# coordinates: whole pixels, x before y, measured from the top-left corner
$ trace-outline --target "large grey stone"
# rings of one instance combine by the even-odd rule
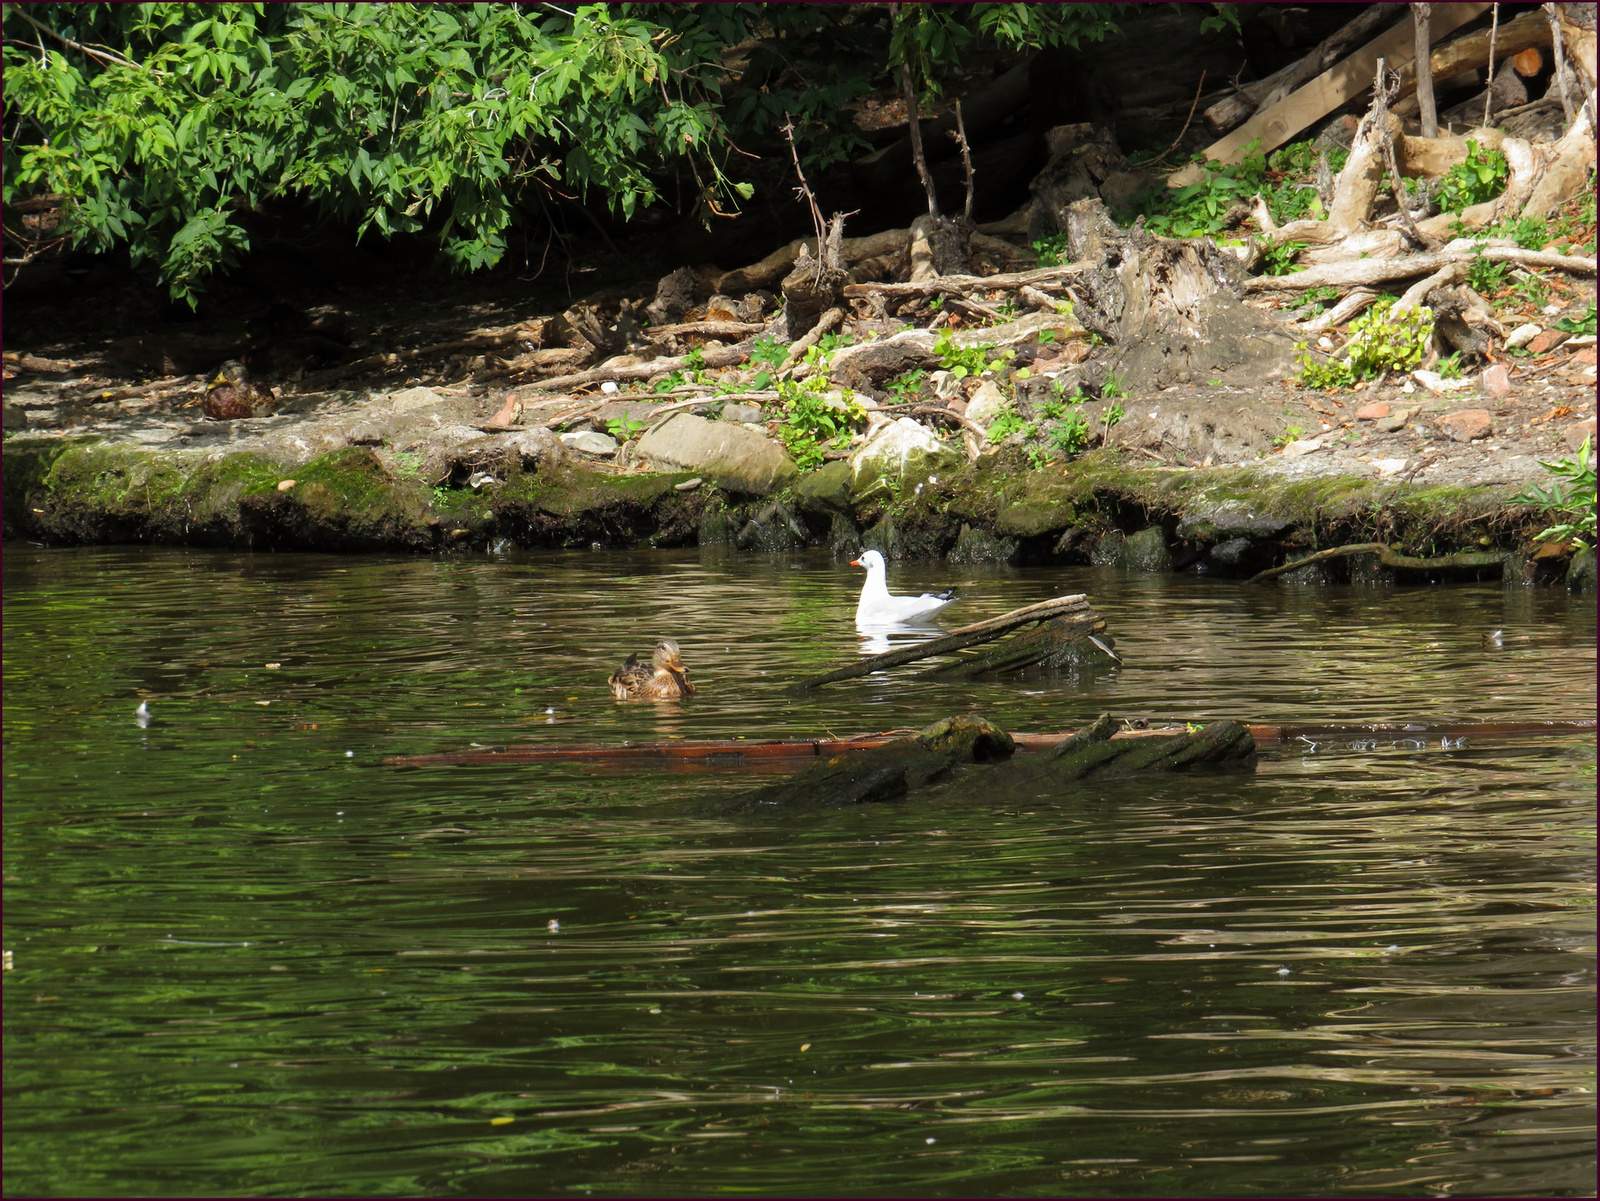
[[[560,441],[566,448],[583,453],[599,456],[610,456],[616,454],[619,444],[614,438],[596,431],[580,431],[560,435]]]
[[[418,386],[393,394],[390,398],[390,408],[397,413],[407,412],[442,404],[446,398],[440,393],[430,388]]]
[[[816,470],[802,475],[796,483],[794,490],[796,505],[805,513],[823,517],[833,514],[841,514],[847,517],[853,516],[850,489],[851,473],[849,463],[843,460],[835,460],[825,464]]]
[[[647,432],[635,443],[634,458],[648,460],[659,467],[689,470],[710,476],[720,487],[733,492],[762,495],[777,491],[794,481],[800,472],[785,450],[773,440],[737,424],[711,421],[681,412]]]
[[[849,459],[852,479],[851,490],[858,502],[897,497],[902,489],[944,471],[954,471],[965,463],[965,453],[944,443],[917,422],[907,417],[879,426]]]

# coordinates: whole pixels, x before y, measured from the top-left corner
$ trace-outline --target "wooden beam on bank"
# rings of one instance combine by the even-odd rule
[[[1372,86],[1377,61],[1381,56],[1392,68],[1410,63],[1414,52],[1414,29],[1411,21],[1406,19],[1277,103],[1253,115],[1248,121],[1204,150],[1205,158],[1225,163],[1237,163],[1242,159],[1244,147],[1259,137],[1258,153],[1265,154],[1285,144],[1312,123]],[[1435,38],[1447,35],[1491,8],[1489,3],[1434,4],[1431,12],[1430,35]]]

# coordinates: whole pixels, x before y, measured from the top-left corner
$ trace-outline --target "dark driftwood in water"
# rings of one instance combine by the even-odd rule
[[[614,770],[630,772],[650,766],[681,770],[717,767],[771,770],[778,765],[879,748],[909,735],[909,731],[894,731],[837,739],[755,742],[740,740],[713,740],[614,745],[575,745],[500,747],[464,752],[390,756],[382,760],[385,766],[407,767],[500,765],[557,762],[585,762],[611,766]],[[1364,742],[1383,739],[1401,743],[1555,735],[1591,733],[1598,727],[1595,718],[1581,720],[1434,724],[1395,722],[1352,725],[1347,724],[1251,725],[1247,728],[1259,747],[1290,742]],[[1063,747],[1081,745],[1084,731],[1056,733],[1013,733],[1011,737],[1018,751],[1069,754]],[[1183,731],[1170,727],[1120,730],[1110,736],[1116,740],[1168,739]]]
[[[731,807],[732,812],[803,808],[838,807],[896,799],[940,779],[960,764],[985,762],[1010,757],[1016,747],[1010,735],[979,717],[950,717],[930,726],[911,737],[898,739],[871,750],[835,757],[807,768],[790,779],[759,789],[736,800]]]
[[[1010,760],[1015,744],[1008,734],[978,717],[949,718],[915,735],[868,751],[838,756],[808,768],[788,780],[749,793],[733,803],[732,812],[841,807],[900,799],[926,787],[939,787],[943,796],[958,788],[963,801],[984,795],[1013,796],[1019,782],[1036,786],[1075,782],[1091,775],[1110,778],[1149,772],[1174,771],[1202,764],[1247,768],[1254,766],[1256,746],[1249,727],[1230,720],[1214,722],[1199,730],[1183,730],[1142,737],[1118,737],[1118,722],[1106,715],[1046,753],[1021,764],[1005,763],[955,773],[964,766]]]
[[[1113,777],[1156,771],[1174,771],[1200,764],[1253,767],[1257,745],[1251,728],[1231,720],[1216,721],[1198,730],[1150,731],[1146,737],[1130,738],[1109,714],[1102,714],[1097,720],[1046,752],[996,772],[995,784],[1007,790],[1081,780],[1088,776]]]
[[[1375,554],[1380,565],[1393,569],[1426,570],[1470,569],[1503,566],[1506,556],[1504,552],[1472,552],[1428,558],[1418,558],[1397,553],[1385,543],[1364,543],[1327,549],[1261,572],[1249,578],[1246,583],[1258,583],[1321,561],[1357,554]]]
[[[1104,628],[1104,622],[1089,605],[1085,594],[1075,594],[1024,607],[998,617],[957,629],[949,634],[914,646],[871,657],[800,682],[791,687],[796,691],[810,690],[826,684],[860,677],[881,670],[941,654],[946,654],[993,639],[1019,626],[1068,615],[1086,615],[1093,629]]]
[[[1088,639],[1089,634],[1102,634],[1107,624],[1092,609],[1080,614],[1067,614],[960,661],[931,668],[927,674],[952,675],[961,677],[1033,667],[1058,668],[1074,663],[1110,661],[1106,651]]]

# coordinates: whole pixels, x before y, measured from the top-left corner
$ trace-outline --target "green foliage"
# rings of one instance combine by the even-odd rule
[[[788,346],[780,340],[770,335],[762,335],[756,339],[749,356],[749,362],[760,367],[753,378],[750,386],[757,390],[770,388],[774,372],[787,360]]]
[[[630,439],[645,428],[645,421],[621,418],[614,418],[607,421],[607,432],[614,438],[620,442],[624,442]]]
[[[1051,449],[1061,454],[1069,456],[1078,454],[1087,449],[1089,437],[1088,426],[1081,413],[1075,408],[1070,410],[1046,431],[1045,440]]]
[[[1578,317],[1562,317],[1556,323],[1556,328],[1570,334],[1579,335],[1585,334],[1595,335],[1597,331],[1596,314],[1596,303],[1590,302],[1584,312]]]
[[[920,394],[926,371],[920,367],[903,374],[887,384],[886,389],[897,403],[909,403],[915,400]]]
[[[1313,181],[1319,153],[1311,141],[1290,144],[1267,157],[1258,153],[1259,140],[1247,146],[1240,164],[1225,164],[1203,161],[1205,179],[1177,190],[1159,186],[1146,189],[1134,198],[1132,209],[1117,216],[1125,224],[1142,215],[1150,232],[1163,236],[1186,237],[1215,235],[1224,229],[1229,211],[1260,192],[1274,220],[1280,224],[1302,217],[1324,215]],[[1273,274],[1287,274],[1290,262],[1303,246],[1289,253],[1269,251],[1269,261],[1282,267]],[[1349,152],[1336,148],[1328,152],[1331,169],[1338,171]]]
[[[1289,424],[1283,434],[1275,436],[1272,441],[1275,447],[1280,447],[1300,439],[1306,431],[1297,424]]]
[[[1516,294],[1527,304],[1537,308],[1542,308],[1549,298],[1548,288],[1544,280],[1536,273],[1529,272],[1520,277],[1514,287]]]
[[[852,393],[830,393],[830,382],[825,375],[816,375],[801,384],[781,380],[778,389],[785,416],[777,433],[802,471],[810,470],[822,464],[827,448],[840,448],[848,442],[853,426],[865,419],[866,413]]]
[[[1436,366],[1437,374],[1444,379],[1458,379],[1463,377],[1463,371],[1459,350],[1439,361]]]
[[[136,261],[158,261],[173,295],[193,301],[208,274],[249,250],[249,214],[290,198],[366,233],[426,235],[457,269],[476,270],[500,261],[512,230],[572,202],[604,207],[626,220],[669,195],[707,220],[732,214],[754,188],[724,171],[730,162],[787,151],[778,130],[791,116],[808,171],[839,161],[866,144],[851,122],[850,101],[874,87],[892,37],[916,46],[926,80],[956,62],[963,42],[1047,45],[1100,37],[1113,28],[1107,8],[984,3],[954,13],[932,5],[905,5],[897,22],[872,6],[601,4],[167,4],[9,4],[3,10],[5,93],[4,202],[58,195],[61,223],[29,245],[7,244],[13,260],[62,238],[99,252],[124,244]],[[733,46],[745,54],[738,70],[723,63]]]
[[[1535,535],[1536,540],[1568,542],[1580,547],[1594,547],[1596,537],[1597,491],[1595,457],[1591,439],[1586,437],[1576,457],[1541,463],[1555,478],[1545,487],[1534,486],[1515,499],[1553,515],[1569,515],[1571,519],[1553,524]]]
[[[1067,235],[1063,230],[1033,243],[1033,249],[1037,257],[1037,267],[1044,268],[1059,266],[1065,264],[1068,251]]]
[[[1465,272],[1465,278],[1468,285],[1481,294],[1492,296],[1503,286],[1509,270],[1509,264],[1502,262],[1495,262],[1485,258],[1484,247],[1480,244]]]
[[[1264,274],[1277,276],[1285,275],[1306,269],[1294,262],[1307,247],[1308,243],[1296,242],[1287,242],[1267,247],[1264,253]]]
[[[1406,371],[1420,363],[1432,338],[1433,316],[1431,309],[1418,305],[1394,314],[1395,297],[1382,297],[1350,324],[1350,335],[1340,357],[1325,364],[1319,362],[1303,343],[1298,348],[1299,380],[1304,387],[1325,389],[1348,387],[1361,380],[1371,379],[1391,371]]]
[[[1122,376],[1118,373],[1113,372],[1107,374],[1100,388],[1100,395],[1106,399],[1117,399],[1126,398],[1128,394],[1124,387]]]
[[[990,423],[987,432],[987,439],[992,444],[1000,443],[1013,434],[1021,434],[1026,438],[1036,434],[1038,426],[1025,420],[1016,409],[1013,402],[1006,401],[999,412]]]
[[[979,35],[987,41],[1015,50],[1048,48],[1060,45],[1076,48],[1084,41],[1099,41],[1117,29],[1113,19],[1124,6],[1115,4],[1048,4],[1012,3],[957,5],[922,3],[901,5],[892,25],[887,66],[895,73],[903,62],[911,67],[913,78],[924,90],[924,98],[940,95],[942,75],[960,63],[960,49]]]
[[[1458,212],[1471,205],[1485,202],[1496,197],[1502,192],[1509,173],[1509,166],[1503,153],[1495,149],[1483,149],[1476,141],[1468,140],[1465,161],[1452,167],[1440,178],[1435,197],[1443,212]]]
[[[807,350],[802,361],[819,372],[825,371],[834,352],[841,347],[852,345],[854,341],[853,335],[846,333],[829,332],[822,335],[816,344]]]
[[[945,330],[940,333],[934,348],[934,353],[943,369],[949,371],[955,379],[959,379],[978,374],[988,369],[990,364],[988,352],[995,348],[987,345],[965,347],[954,344],[949,331]]]
[[[1303,303],[1315,305],[1324,312],[1333,303],[1339,299],[1339,290],[1331,286],[1318,286],[1306,290],[1302,295]]]

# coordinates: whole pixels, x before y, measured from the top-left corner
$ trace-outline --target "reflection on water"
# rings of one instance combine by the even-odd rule
[[[818,557],[586,553],[453,561],[8,548],[5,617],[6,984],[7,1186],[12,1193],[597,1194],[1592,1195],[1594,740],[1556,736],[1479,746],[1285,748],[1265,753],[1255,775],[1169,777],[756,820],[723,816],[728,797],[771,777],[536,765],[393,771],[382,756],[484,745],[849,734],[976,710],[1012,729],[1068,729],[1097,713],[1268,721],[1535,720],[1595,712],[1595,606],[1557,593],[1497,590],[1299,590],[1073,571],[895,566],[896,590],[959,586],[944,629],[1079,590],[1106,616],[1125,664],[1079,679],[1047,675],[951,684],[912,665],[792,697],[787,684],[857,658],[856,571]],[[617,704],[604,684],[617,662],[673,636],[702,692],[678,704]],[[1528,637],[1487,651],[1480,636],[1494,627]]]

